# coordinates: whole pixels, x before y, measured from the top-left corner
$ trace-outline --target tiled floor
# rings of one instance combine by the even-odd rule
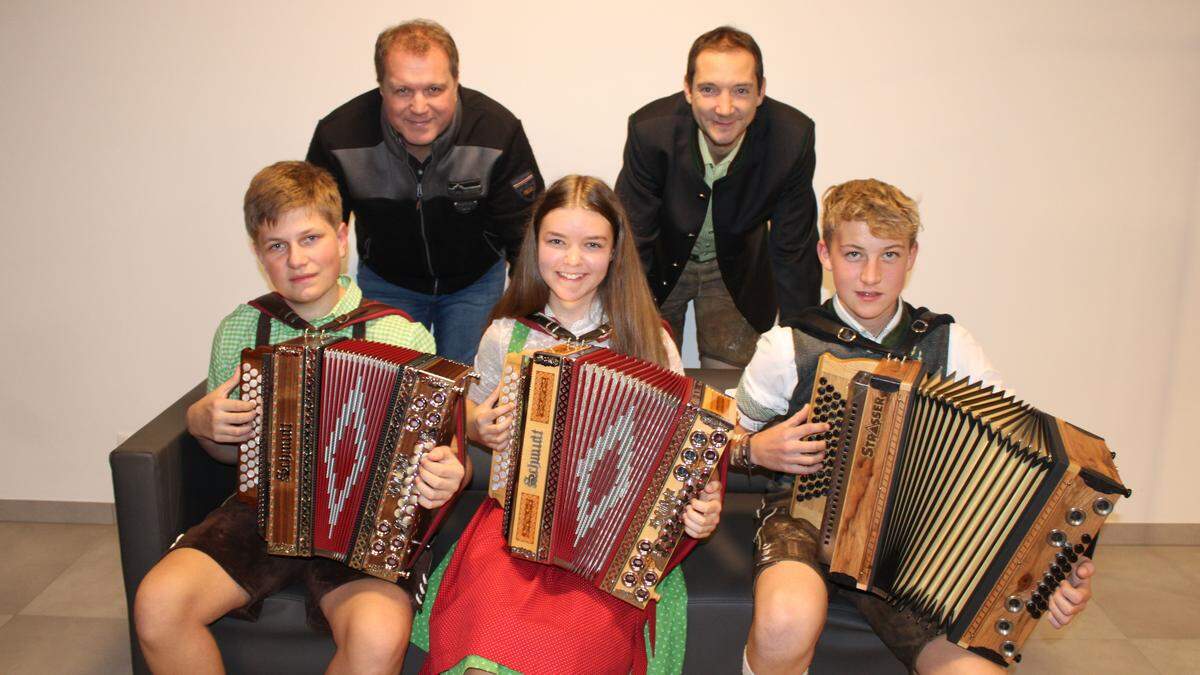
[[[5,675],[95,673],[129,673],[128,633],[115,526],[41,524],[0,522],[0,541],[5,549],[0,556],[0,672]],[[1065,630],[1055,631],[1044,621],[1025,648],[1020,672],[1033,674],[1126,673],[1200,673],[1200,547],[1109,547],[1100,550],[1094,598],[1087,612]]]

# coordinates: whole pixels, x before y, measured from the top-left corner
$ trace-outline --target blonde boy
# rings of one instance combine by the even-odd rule
[[[226,614],[254,620],[267,596],[289,584],[303,581],[310,591],[309,620],[316,627],[331,630],[337,649],[328,672],[398,673],[407,647],[413,611],[412,597],[408,589],[370,577],[331,560],[287,558],[267,555],[264,542],[256,533],[254,510],[232,498],[187,532],[140,583],[135,600],[135,627],[144,656],[153,672],[222,673],[221,655],[207,626]],[[314,328],[431,352],[435,347],[430,333],[397,310],[365,301],[355,282],[339,273],[347,250],[347,232],[336,182],[325,170],[304,162],[280,162],[262,169],[251,182],[244,201],[245,224],[257,258],[276,291],[239,306],[221,322],[214,337],[208,377],[208,394],[188,408],[188,429],[212,456],[229,464],[237,460],[238,444],[250,439],[254,405],[229,396],[237,385],[235,372],[242,348],[285,341]],[[442,505],[453,495],[465,470],[450,448],[440,446],[423,459],[419,472],[420,503],[428,508]]]
[[[826,448],[823,441],[801,440],[829,428],[825,423],[808,423],[808,400],[818,357],[828,351],[840,357],[918,354],[931,370],[968,376],[1002,388],[1000,377],[970,333],[950,317],[906,304],[899,296],[917,259],[920,222],[916,203],[895,187],[869,178],[833,186],[824,194],[818,257],[833,279],[836,295],[821,306],[807,309],[790,327],[777,326],[763,335],[739,385],[737,397],[742,427],[750,433],[746,460],[773,473],[772,488],[764,498],[756,544],[755,611],[746,650],[744,670],[759,675],[802,672],[808,667],[825,621],[828,597],[824,570],[817,558],[816,531],[812,524],[791,517],[787,509],[792,475],[818,471]],[[935,629],[928,629],[869,593],[838,590],[857,606],[883,642],[914,673],[986,673],[1003,671],[998,665],[954,645]],[[1050,600],[1050,623],[1061,628],[1083,609],[1091,595],[1090,581],[1094,568],[1090,561],[1077,565],[1068,584],[1062,584]],[[766,423],[779,416],[787,419],[771,427]]]

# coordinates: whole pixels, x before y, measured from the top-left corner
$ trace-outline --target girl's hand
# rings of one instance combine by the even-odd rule
[[[509,439],[509,429],[512,423],[512,413],[517,403],[511,402],[497,406],[500,390],[499,386],[483,401],[474,407],[474,414],[471,423],[474,433],[474,439],[494,450],[502,450],[507,446]]]
[[[435,446],[420,459],[416,481],[419,505],[428,509],[438,508],[450,500],[456,492],[465,474],[465,469],[453,450],[448,446]]]
[[[685,533],[692,538],[699,539],[708,537],[715,529],[719,521],[723,503],[720,482],[711,480],[705,487],[699,497],[693,499],[684,511],[683,521]]]

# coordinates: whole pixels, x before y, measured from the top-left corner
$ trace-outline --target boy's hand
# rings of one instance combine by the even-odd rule
[[[419,505],[430,510],[442,506],[454,496],[465,474],[465,469],[453,450],[448,446],[435,446],[420,459],[416,482]]]
[[[1068,579],[1057,588],[1049,600],[1050,622],[1057,630],[1071,622],[1074,617],[1084,610],[1092,595],[1091,584],[1091,578],[1095,572],[1095,565],[1090,559],[1082,558],[1072,571]]]
[[[188,431],[194,436],[223,444],[240,443],[250,439],[253,434],[253,421],[257,412],[255,402],[227,398],[240,379],[236,369],[234,375],[188,408],[186,417]]]
[[[825,423],[807,423],[810,405],[806,405],[790,418],[777,425],[753,434],[750,439],[750,458],[753,463],[771,470],[794,474],[809,474],[820,470],[827,446],[824,440],[801,440],[812,435],[822,433],[829,430],[830,426]]]
[[[511,412],[515,409],[516,403],[512,402],[496,406],[500,391],[499,385],[488,397],[474,408],[475,413],[472,422],[476,439],[494,450],[502,450],[507,446],[509,439],[509,429],[512,423],[512,417]]]
[[[683,520],[685,533],[692,538],[701,539],[709,536],[715,529],[719,521],[723,503],[720,482],[711,480],[705,487],[699,497],[692,499],[684,511]]]

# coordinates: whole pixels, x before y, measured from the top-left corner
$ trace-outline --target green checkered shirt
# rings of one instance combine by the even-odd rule
[[[207,390],[211,391],[230,377],[239,363],[243,349],[255,346],[260,311],[246,304],[242,304],[220,322],[214,336],[208,373]],[[434,338],[422,324],[395,315],[367,321],[365,339],[434,354],[436,348]],[[357,308],[362,300],[362,291],[349,276],[340,275],[337,282],[345,289],[345,293],[329,314],[310,323],[319,326]],[[301,336],[303,332],[272,318],[269,343],[274,344]],[[352,326],[348,326],[335,333],[342,336],[351,337]]]

